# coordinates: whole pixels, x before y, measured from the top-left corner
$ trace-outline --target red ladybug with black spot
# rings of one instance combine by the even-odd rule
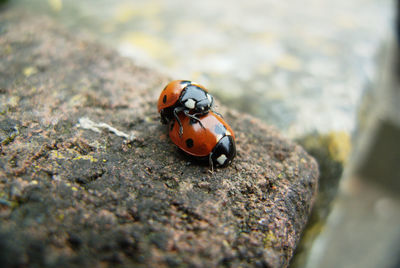
[[[207,90],[202,86],[194,82],[186,80],[174,80],[165,87],[161,93],[158,102],[158,111],[161,116],[161,123],[166,124],[173,120],[177,121],[180,127],[179,130],[179,134],[182,135],[183,129],[181,121],[178,115],[182,111],[186,117],[190,117],[194,120],[199,121],[198,117],[207,113],[211,110],[213,103],[213,96],[207,92]]]
[[[220,116],[215,113],[210,111],[210,112],[198,118],[203,126],[201,126],[198,120],[195,120],[182,114],[178,115],[181,121],[184,132],[183,135],[179,135],[179,127],[176,120],[171,121],[169,128],[169,135],[173,143],[179,147],[184,152],[201,160],[208,160],[212,170],[214,166],[219,167],[224,167],[230,164],[236,155],[235,137],[231,128]]]

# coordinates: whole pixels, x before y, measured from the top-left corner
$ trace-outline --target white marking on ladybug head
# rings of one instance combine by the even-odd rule
[[[227,159],[227,157],[223,154],[216,159],[217,161],[220,165],[223,165]]]
[[[211,104],[212,101],[212,98],[210,94],[207,93],[206,96],[207,94],[207,98]]]
[[[232,135],[229,130],[226,130],[225,135],[228,136],[232,136]]]
[[[185,102],[185,106],[190,109],[194,109],[195,107],[195,101],[193,99],[189,99]]]

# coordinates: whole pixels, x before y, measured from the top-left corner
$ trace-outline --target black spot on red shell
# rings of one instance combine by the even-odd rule
[[[163,99],[163,103],[166,103],[167,99],[167,95],[164,95]]]
[[[193,139],[190,138],[186,140],[186,144],[188,148],[189,148],[193,147],[194,143]]]

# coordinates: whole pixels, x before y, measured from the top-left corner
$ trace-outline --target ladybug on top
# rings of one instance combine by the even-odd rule
[[[181,111],[186,116],[198,122],[202,128],[205,128],[198,117],[206,114],[211,110],[213,103],[213,98],[211,94],[209,94],[205,88],[197,83],[186,80],[174,80],[165,87],[161,93],[158,102],[158,111],[161,116],[161,121],[164,125],[175,119],[179,125],[179,134],[181,137],[183,133],[183,129],[181,121],[178,115]]]

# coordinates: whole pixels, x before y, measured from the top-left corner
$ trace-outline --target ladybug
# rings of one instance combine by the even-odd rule
[[[169,135],[173,143],[186,153],[200,160],[208,160],[212,171],[214,165],[217,167],[224,167],[231,163],[236,154],[235,136],[230,126],[218,115],[212,111],[198,118],[199,120],[195,120],[182,114],[177,115],[181,121],[184,131],[183,135],[179,135],[179,131],[177,120],[171,121],[169,128]],[[199,126],[201,121],[203,127]]]
[[[178,113],[183,112],[188,117],[199,122],[201,127],[204,127],[198,118],[198,116],[208,113],[212,107],[213,103],[213,96],[207,92],[207,90],[202,86],[196,83],[186,80],[174,80],[165,87],[161,93],[158,102],[158,111],[161,116],[161,121],[164,125],[175,119],[178,123],[180,127],[179,131],[179,135],[182,135],[183,131],[181,120],[178,115]]]

